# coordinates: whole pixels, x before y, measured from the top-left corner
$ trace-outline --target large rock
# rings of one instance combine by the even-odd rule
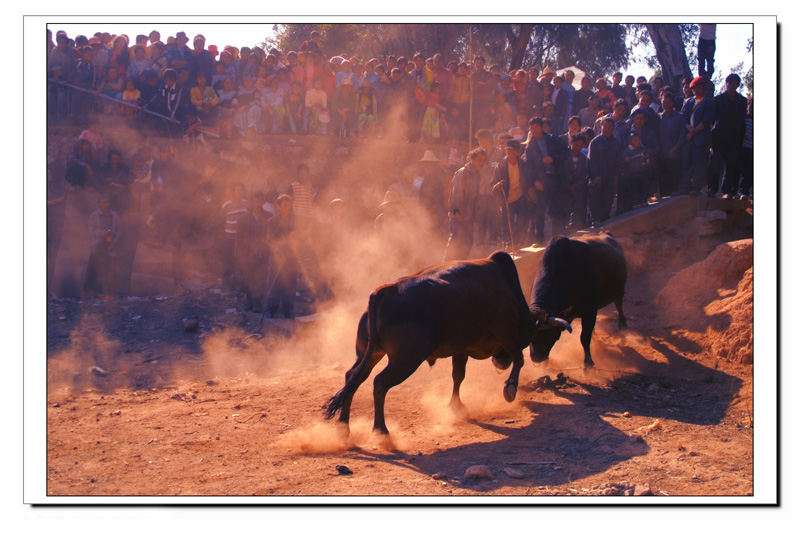
[[[688,333],[696,333],[696,341],[713,355],[743,364],[753,364],[753,239],[747,239],[720,245],[705,259],[675,274],[655,298],[655,305],[663,310],[662,317],[675,326],[680,326]]]
[[[720,245],[704,260],[694,264],[676,273],[656,297],[655,304],[660,307],[681,306],[696,307],[705,305],[719,297],[719,290],[731,290],[737,287],[745,272],[753,266],[753,239],[747,239],[727,243]]]

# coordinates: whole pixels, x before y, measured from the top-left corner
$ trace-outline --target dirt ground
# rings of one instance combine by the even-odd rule
[[[683,300],[694,312],[681,316],[673,308],[653,305],[657,296],[681,270],[705,259],[719,244],[751,237],[729,232],[695,240],[677,253],[653,257],[645,273],[629,276],[624,304],[629,330],[617,331],[614,306],[602,309],[592,343],[596,372],[583,373],[578,320],[572,335],[563,334],[547,364],[535,365],[526,357],[516,401],[509,404],[503,400],[502,387],[508,372],[498,373],[489,361],[469,361],[461,396],[470,417],[457,419],[447,408],[451,386],[449,359],[421,367],[413,376],[389,392],[385,409],[391,442],[372,434],[372,380],[365,382],[354,397],[350,438],[343,438],[332,421],[324,420],[321,406],[344,385],[344,372],[353,364],[356,321],[367,301],[356,307],[337,307],[319,313],[315,322],[297,322],[292,335],[283,320],[268,320],[262,336],[252,336],[261,316],[242,313],[233,298],[210,287],[178,296],[81,302],[56,299],[48,303],[47,490],[51,496],[511,496],[566,495],[744,496],[753,493],[753,368],[725,346],[730,326],[752,317],[752,299],[738,280],[717,291],[706,304]],[[696,295],[696,287],[673,284],[670,289]],[[313,304],[302,300],[300,314],[313,312]],[[197,330],[184,320],[197,319]]]

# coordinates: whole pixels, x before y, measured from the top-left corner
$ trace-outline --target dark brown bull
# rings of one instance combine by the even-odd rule
[[[523,365],[523,348],[530,343],[536,327],[522,292],[516,267],[511,257],[505,252],[496,252],[487,259],[472,261],[456,261],[429,268],[376,289],[370,296],[368,306],[359,323],[356,345],[357,361],[347,373],[345,386],[326,403],[326,417],[331,418],[340,411],[339,422],[349,423],[351,401],[355,393],[384,355],[388,355],[388,365],[374,378],[374,429],[384,434],[388,433],[384,417],[384,402],[388,390],[404,381],[426,360],[431,364],[437,359],[453,356],[453,389],[450,404],[455,410],[463,410],[459,395],[468,357],[483,359],[494,357],[496,367],[504,369],[513,364],[503,390],[506,401],[513,401],[516,395],[520,370]]]
[[[546,327],[534,333],[530,346],[530,355],[533,362],[541,362],[547,359],[553,346],[565,328],[571,332],[569,323],[577,317],[581,318],[581,341],[584,351],[584,368],[594,367],[590,351],[590,344],[598,310],[614,302],[619,314],[619,329],[627,327],[622,305],[627,274],[624,252],[610,233],[602,232],[597,235],[578,239],[562,237],[553,238],[549,243],[539,264],[536,281],[532,290],[531,312],[538,323]]]

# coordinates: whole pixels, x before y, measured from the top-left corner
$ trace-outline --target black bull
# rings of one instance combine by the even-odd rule
[[[430,268],[377,289],[370,295],[368,308],[359,321],[356,345],[357,361],[346,374],[346,384],[325,406],[327,419],[340,412],[340,423],[348,424],[352,399],[356,391],[383,357],[388,354],[389,364],[374,378],[374,429],[388,434],[384,416],[384,402],[388,390],[404,381],[426,360],[431,364],[438,358],[453,357],[453,389],[450,404],[456,410],[464,409],[459,396],[468,358],[485,359],[490,357],[499,369],[512,368],[503,390],[504,397],[509,402],[515,399],[521,367],[524,363],[522,351],[543,333],[571,330],[568,322],[557,316],[529,308],[522,292],[516,267],[511,257],[503,252],[496,252],[489,259],[451,262]]]
[[[598,310],[614,302],[619,314],[619,326],[622,330],[628,326],[621,306],[627,275],[626,262],[622,248],[608,232],[602,232],[595,236],[578,239],[558,237],[551,240],[539,264],[530,307],[532,313],[538,322],[544,322],[553,317],[570,322],[577,317],[581,318],[581,341],[584,351],[584,367],[594,366],[590,351],[590,344]],[[531,341],[530,354],[532,361],[541,362],[547,359],[553,346],[562,333],[561,328],[536,331]]]

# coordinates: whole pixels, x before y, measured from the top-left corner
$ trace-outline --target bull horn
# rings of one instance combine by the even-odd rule
[[[549,326],[556,327],[560,327],[566,330],[570,333],[572,333],[572,329],[570,323],[565,320],[561,318],[555,317],[548,317],[546,321]]]

